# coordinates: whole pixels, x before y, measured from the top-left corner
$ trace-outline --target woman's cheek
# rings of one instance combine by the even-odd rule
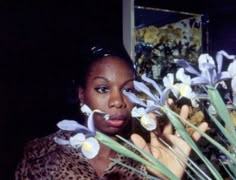
[[[127,108],[128,110],[132,110],[132,109],[134,106],[135,105],[126,98],[126,102]]]

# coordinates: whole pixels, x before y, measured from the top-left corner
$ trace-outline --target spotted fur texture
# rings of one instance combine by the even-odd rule
[[[64,146],[56,144],[53,139],[55,136],[60,137],[67,137],[68,135],[61,131],[59,131],[56,133],[40,139],[36,139],[31,142],[25,147],[25,151],[24,156],[22,160],[19,164],[16,171],[15,176],[16,180],[76,180],[114,180],[124,179],[134,180],[145,179],[145,177],[133,171],[121,166],[118,164],[111,162],[101,177],[98,176],[93,168],[83,156],[75,149],[68,146]],[[115,157],[122,162],[133,167],[145,172],[144,166],[130,159],[119,154]]]

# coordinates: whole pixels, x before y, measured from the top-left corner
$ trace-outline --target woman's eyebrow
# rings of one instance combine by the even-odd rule
[[[102,76],[96,76],[92,79],[94,80],[98,79],[102,79],[108,81],[110,81],[108,79]],[[136,78],[133,78],[129,79],[125,81],[124,80],[124,84],[128,83],[128,82],[136,80],[134,79]]]
[[[102,79],[106,81],[108,81],[108,79],[102,76],[96,76],[92,79],[94,80],[98,79]]]
[[[130,82],[132,82],[136,79],[133,78],[131,79],[129,79],[124,82],[124,84],[126,84]]]

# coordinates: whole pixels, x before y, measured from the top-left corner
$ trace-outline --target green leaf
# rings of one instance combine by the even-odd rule
[[[126,156],[127,157],[132,158],[132,159],[137,161],[160,172],[167,176],[170,179],[174,179],[172,180],[178,179],[170,170],[163,165],[162,166],[158,160],[158,164],[154,164],[149,161],[148,161],[127,148],[120,144],[116,141],[102,133],[97,131],[95,137],[103,144],[107,146],[117,152]],[[146,155],[151,157],[152,160],[155,159],[155,158],[143,150],[142,150],[137,147],[135,148],[142,151],[139,151]],[[131,143],[126,140],[126,142],[130,144]]]
[[[118,136],[119,138],[129,145],[134,148],[138,151],[143,155],[145,159],[147,159],[155,166],[157,170],[161,172],[167,176],[166,174],[173,176],[172,178],[175,177],[177,178],[170,170],[157,159],[152,156],[151,154],[140,148],[135,145],[129,141],[125,139],[120,136]]]
[[[133,167],[123,163],[116,159],[111,159],[112,161],[118,164],[120,164],[120,165],[132,170],[133,171],[142,175],[145,177],[146,177],[150,180],[160,180],[160,178],[155,177],[145,173],[146,172],[144,172]]]
[[[199,157],[205,164],[208,168],[212,174],[216,179],[223,179],[219,173],[210,161],[204,156],[202,152],[198,147],[191,137],[190,137],[188,133],[182,124],[179,119],[179,115],[177,114],[173,111],[166,105],[163,107],[163,111],[164,111],[168,118],[176,129],[176,130],[181,136],[191,147],[196,153]]]
[[[231,135],[232,135],[233,139],[236,139],[236,135],[235,128],[231,119],[229,113],[223,100],[217,89],[211,86],[208,86],[208,93],[209,99],[211,103],[214,107],[217,113],[224,122],[227,130],[228,130]]]

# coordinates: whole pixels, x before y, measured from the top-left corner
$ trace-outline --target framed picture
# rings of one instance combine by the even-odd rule
[[[174,61],[174,59],[178,59],[182,58],[187,60],[191,63],[195,63],[197,60],[199,55],[205,51],[207,51],[207,35],[206,31],[207,19],[205,15],[185,12],[181,12],[170,10],[149,7],[137,6],[134,0],[123,2],[123,13],[127,13],[123,17],[123,27],[124,43],[130,55],[134,61],[139,76],[144,73],[146,73],[150,77],[156,80],[161,80],[163,76],[170,72],[174,72],[176,68]]]

